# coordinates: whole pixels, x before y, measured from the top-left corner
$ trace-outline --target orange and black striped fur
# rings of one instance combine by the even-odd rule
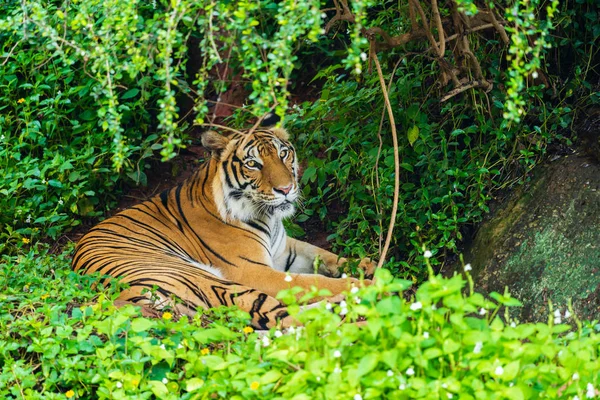
[[[213,155],[191,177],[178,186],[103,221],[89,231],[78,243],[73,262],[74,269],[86,273],[100,272],[128,283],[129,287],[121,293],[120,299],[141,304],[169,304],[185,314],[192,314],[199,307],[213,307],[221,305],[235,305],[250,313],[253,325],[258,328],[272,327],[279,322],[285,326],[291,322],[286,309],[275,297],[280,290],[293,286],[326,288],[335,296],[358,282],[355,278],[340,279],[340,267],[346,260],[313,245],[286,236],[281,219],[292,215],[299,190],[297,181],[298,167],[294,149],[285,130],[275,128],[247,133],[238,133],[225,137],[211,131],[203,134],[202,143]],[[323,261],[316,275],[313,270],[313,262],[317,256]],[[365,260],[363,266],[369,274],[373,264]],[[154,287],[159,287],[153,300],[148,291]],[[176,304],[170,303],[174,295],[182,300]],[[287,273],[292,279],[285,280]]]

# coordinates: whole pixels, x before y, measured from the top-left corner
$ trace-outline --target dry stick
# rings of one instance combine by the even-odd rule
[[[510,41],[503,26],[500,24],[496,18],[495,14],[494,9],[490,7],[489,10],[489,14],[493,25],[498,33],[505,44],[509,44]]]
[[[478,80],[475,80],[454,89],[449,92],[441,98],[440,102],[444,102],[453,97],[463,92],[472,88],[475,88],[480,87],[485,89],[489,87],[489,83],[488,82],[484,80],[483,82]]]
[[[410,0],[408,1],[409,9],[409,15],[411,23],[411,30],[413,31],[415,31],[420,28],[419,27],[417,22],[416,19],[415,10],[413,5],[411,1]]]
[[[228,127],[223,125],[211,123],[201,123],[203,124],[199,124],[199,126],[205,126],[211,128],[215,127],[218,128],[236,133],[240,134],[244,134],[243,132],[233,128]]]
[[[383,250],[376,268],[380,268],[384,262],[390,245],[397,212],[399,195],[399,189],[400,183],[399,179],[400,167],[398,143],[397,135],[393,113],[386,86],[381,67],[376,53],[372,49],[371,51],[373,60],[376,67],[389,118],[392,134],[394,150],[394,168],[395,172],[394,181],[394,196],[390,222]],[[371,43],[371,48],[374,49],[374,43]]]
[[[427,36],[435,53],[439,55],[439,48],[438,44],[435,40],[430,30],[429,24],[424,12],[418,0],[410,0],[414,5],[420,16]]]
[[[277,100],[275,103],[276,104],[273,104],[269,111],[258,118],[256,122],[251,129],[246,133],[251,134],[252,134],[264,119],[270,112],[271,114],[278,104]]]
[[[445,34],[443,28],[440,14],[439,9],[437,4],[437,0],[431,0],[431,5],[434,19],[436,23],[438,31],[439,45],[440,46],[438,54],[439,57],[443,57],[445,52]]]
[[[386,108],[384,107],[381,114],[379,127],[377,135],[379,142],[378,152],[377,153],[375,167],[375,174],[376,186],[379,191],[380,185],[379,176],[378,174],[379,158],[382,150],[383,142],[381,134],[385,115]],[[388,92],[391,90],[391,85],[393,81],[396,70],[400,63],[405,57],[401,57],[396,63],[391,73],[387,88]],[[381,254],[381,248],[383,240],[382,233],[383,235],[383,230],[380,221],[379,247],[379,251]],[[375,198],[375,203],[379,211],[377,200]]]

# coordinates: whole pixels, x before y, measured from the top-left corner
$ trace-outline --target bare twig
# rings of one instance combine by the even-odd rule
[[[431,5],[434,19],[437,26],[438,32],[438,37],[439,43],[438,56],[443,58],[445,51],[445,34],[443,28],[440,14],[439,9],[437,4],[437,0],[431,0]]]
[[[352,23],[355,22],[355,18],[349,8],[346,0],[334,0],[336,11],[336,15],[329,21],[325,27],[325,31],[327,34],[337,21],[347,21]]]
[[[221,63],[222,61],[214,40],[213,31],[213,26],[212,22],[213,18],[213,12],[209,10],[208,12],[210,15],[208,20],[209,24],[209,40],[211,44],[211,46],[213,50],[216,55],[218,62]],[[211,1],[211,7],[212,5],[214,8],[215,3]]]
[[[199,124],[199,126],[204,126],[210,128],[217,128],[221,129],[240,134],[244,134],[244,132],[238,130],[227,126],[218,124],[210,123],[201,123],[203,124]]]
[[[440,101],[444,102],[453,97],[463,92],[472,88],[476,88],[480,87],[485,89],[489,89],[491,85],[488,81],[484,80],[482,81],[476,80],[467,83],[450,91],[446,95],[442,97]]]
[[[264,114],[260,117],[257,120],[250,130],[248,130],[247,134],[252,134],[264,119],[265,117],[275,109],[278,104],[276,101],[275,104],[273,104],[268,112]]]
[[[394,181],[394,195],[390,221],[384,247],[381,253],[377,268],[380,268],[384,262],[390,245],[396,218],[398,205],[400,180],[399,181],[400,165],[397,135],[393,113],[381,67],[377,55],[374,50],[373,46],[371,46],[371,56],[376,67],[385,103],[388,113],[389,120],[392,133],[394,156],[394,168],[395,172]]]
[[[377,135],[379,141],[379,145],[375,163],[375,175],[376,187],[378,191],[380,187],[379,174],[378,176],[379,159],[383,146],[383,142],[381,134],[386,110],[385,104],[382,110],[379,126],[378,130]],[[401,57],[395,64],[390,77],[387,88],[389,94],[391,87],[394,77],[395,73],[400,63],[405,57]],[[383,242],[383,228],[380,221],[379,248],[380,254]],[[377,209],[378,214],[379,212],[379,204],[375,195],[375,202]]]
[[[490,8],[489,10],[489,14],[492,24],[498,33],[505,44],[509,44],[510,41],[503,26],[499,23],[495,16],[494,9]]]
[[[424,12],[418,0],[408,0],[412,3],[419,14],[425,31],[425,33],[431,44],[431,46],[436,54],[439,54],[439,48],[438,44],[435,40],[430,30],[429,24]]]

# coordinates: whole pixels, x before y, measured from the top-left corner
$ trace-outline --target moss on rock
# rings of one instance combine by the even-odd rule
[[[478,285],[488,291],[503,292],[505,287],[524,303],[524,307],[513,311],[513,316],[523,321],[544,320],[548,318],[548,302],[552,301],[555,309],[560,308],[563,312],[570,298],[578,314],[586,319],[597,319],[600,308],[600,166],[582,156],[574,155],[563,158],[539,168],[531,183],[517,191],[505,206],[501,207],[491,219],[481,225],[471,246],[465,254],[465,260],[473,265],[475,279]]]

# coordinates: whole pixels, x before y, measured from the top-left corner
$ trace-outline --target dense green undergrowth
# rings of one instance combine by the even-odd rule
[[[208,398],[243,399],[378,399],[382,398],[475,399],[592,398],[600,384],[600,334],[594,324],[582,323],[564,309],[556,311],[548,323],[522,324],[511,322],[506,308],[520,304],[507,294],[492,293],[489,299],[471,290],[468,273],[448,278],[431,275],[409,300],[402,294],[412,282],[393,278],[387,270],[378,271],[376,285],[348,293],[345,302],[331,307],[323,304],[299,314],[297,306],[290,309],[305,326],[258,333],[249,328],[248,314],[232,309],[219,309],[179,319],[166,311],[159,319],[144,318],[133,305],[116,309],[111,303],[119,288],[103,288],[95,277],[81,276],[71,272],[67,255],[52,255],[44,250],[3,257],[0,264],[0,398],[42,399],[87,398],[114,399],[203,399]],[[295,297],[290,292],[281,294],[283,299]],[[367,322],[353,323],[360,318]]]

